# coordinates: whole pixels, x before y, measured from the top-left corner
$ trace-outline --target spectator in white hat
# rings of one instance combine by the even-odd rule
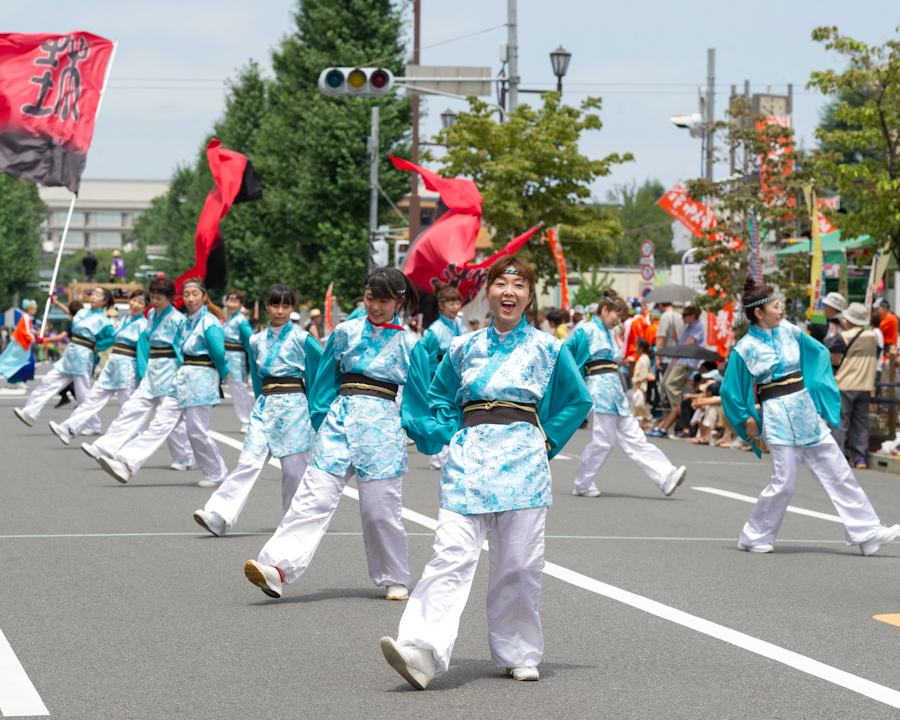
[[[825,327],[812,325],[811,335],[822,342],[824,342],[825,337],[831,337],[835,336],[840,332],[841,328],[839,317],[846,305],[846,300],[840,293],[834,292],[829,292],[822,301],[824,314],[828,323]]]
[[[875,333],[868,328],[869,320],[864,304],[853,302],[842,313],[844,331],[834,337],[827,338],[825,344],[832,353],[832,363],[838,357],[835,372],[835,378],[841,398],[840,426],[831,430],[836,442],[841,450],[848,442],[851,465],[857,468],[867,468],[867,457],[869,437],[868,415],[870,398],[875,387],[878,351],[878,343]]]
[[[585,308],[581,305],[577,305],[573,307],[572,314],[572,330],[577,329],[586,323],[587,319],[585,316]]]

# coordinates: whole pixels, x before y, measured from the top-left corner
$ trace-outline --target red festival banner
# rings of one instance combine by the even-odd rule
[[[333,318],[333,280],[329,285],[326,292],[325,297],[324,327],[326,336],[330,335],[334,329]]]
[[[723,358],[727,357],[728,350],[734,345],[734,332],[733,328],[734,312],[733,304],[729,302],[724,308],[715,313],[707,311],[707,344],[716,350]]]
[[[705,237],[708,230],[718,226],[718,220],[710,208],[703,203],[692,199],[688,196],[686,188],[678,182],[658,200],[657,204],[683,225],[696,237]],[[729,250],[740,250],[743,246],[742,240],[736,238],[726,239],[723,233],[714,233],[710,238],[721,241]]]
[[[0,171],[19,179],[49,186],[64,186],[77,194],[91,141],[105,73],[115,44],[111,41],[89,33],[79,31],[64,35],[50,34],[0,34]]]
[[[562,247],[559,238],[559,230],[558,226],[556,228],[548,229],[546,233],[553,257],[556,263],[560,280],[560,285],[561,309],[567,310],[571,310],[571,305],[569,297],[569,291],[566,265]]]
[[[496,259],[502,256],[515,254],[540,227],[536,226],[510,241],[506,246],[479,264],[471,264],[476,252],[475,243],[481,224],[481,208],[482,198],[475,183],[470,180],[444,178],[429,170],[390,155],[394,166],[400,169],[419,173],[427,189],[440,193],[441,199],[449,209],[418,237],[413,239],[402,271],[420,291],[434,293],[434,283],[441,281],[457,289],[463,297],[463,305],[474,299],[486,280],[487,270]]]

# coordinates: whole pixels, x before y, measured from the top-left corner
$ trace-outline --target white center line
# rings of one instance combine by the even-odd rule
[[[0,712],[6,717],[41,716],[48,716],[49,712],[6,638],[0,630]]]
[[[690,488],[695,490],[755,504],[758,498],[709,487],[694,487]],[[841,518],[837,516],[796,507],[789,505],[786,510],[793,513],[839,523],[843,524]]]
[[[802,655],[721,625],[703,619],[650,599],[599,581],[553,563],[546,562],[544,569],[545,574],[597,594],[614,600],[707,635],[827,681],[895,708],[900,708],[900,692],[830,666]],[[437,528],[437,520],[403,507],[402,517],[432,530]],[[242,443],[210,430],[209,435],[216,440],[238,449],[242,448]],[[356,500],[360,497],[355,489],[345,486],[343,494]],[[755,498],[728,493],[728,497],[755,502]],[[717,494],[726,492],[710,488],[693,488]],[[812,514],[812,511],[793,509],[802,514]],[[820,513],[814,513],[814,517],[833,518]],[[486,541],[483,548],[487,549]]]

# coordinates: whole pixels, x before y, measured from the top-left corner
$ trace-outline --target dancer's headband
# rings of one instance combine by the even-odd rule
[[[205,293],[206,289],[201,285],[197,283],[185,283],[183,287],[183,291],[186,289],[191,287],[199,289]]]
[[[767,303],[777,299],[777,294],[772,296],[768,297],[752,303],[744,304],[741,309],[745,309],[766,304]]]

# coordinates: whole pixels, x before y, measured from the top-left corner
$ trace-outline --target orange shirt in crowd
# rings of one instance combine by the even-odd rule
[[[892,313],[888,313],[880,322],[879,327],[882,333],[885,347],[889,344],[893,344],[895,350],[897,349],[898,335],[898,316]]]
[[[660,320],[656,319],[648,326],[645,332],[644,337],[648,342],[651,348],[655,348],[659,325],[659,321]]]
[[[635,344],[638,337],[645,337],[647,326],[646,318],[642,315],[638,314],[632,318],[628,334],[625,354],[625,358],[636,358]]]

